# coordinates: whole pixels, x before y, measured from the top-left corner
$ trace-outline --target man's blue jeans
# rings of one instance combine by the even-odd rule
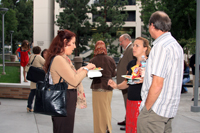
[[[186,82],[187,84],[190,80],[190,77],[186,78],[184,78],[183,81],[182,85],[183,84],[184,86]],[[185,87],[183,87],[185,91],[187,91],[189,90]]]

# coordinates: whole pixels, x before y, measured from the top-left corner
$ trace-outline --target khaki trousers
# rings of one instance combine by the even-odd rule
[[[99,92],[101,91],[92,91],[92,99],[93,111],[94,133],[106,133],[107,128],[108,129],[110,133],[112,133],[111,117],[112,117],[111,107],[111,103],[113,92],[111,91]]]
[[[158,115],[151,109],[148,111],[145,106],[144,106],[140,113],[138,117],[137,126],[137,133],[172,133],[172,129],[171,125],[172,121],[173,118],[169,118],[163,117]]]

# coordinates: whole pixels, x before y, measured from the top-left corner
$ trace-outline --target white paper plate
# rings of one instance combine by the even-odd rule
[[[132,79],[132,75],[122,75],[121,77],[128,79]]]
[[[97,77],[101,77],[102,76],[102,72],[101,74],[100,70],[89,70],[88,73],[88,77],[90,78]]]

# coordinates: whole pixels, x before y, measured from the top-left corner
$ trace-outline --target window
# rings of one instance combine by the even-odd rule
[[[128,18],[125,20],[123,21],[136,21],[136,12],[134,11],[127,11],[128,15]],[[121,12],[123,14],[126,12]]]
[[[129,5],[136,5],[136,0],[128,0]]]

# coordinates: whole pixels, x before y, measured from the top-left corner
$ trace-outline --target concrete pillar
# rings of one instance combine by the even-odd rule
[[[141,12],[140,6],[141,8],[141,3],[142,2],[138,1],[136,3],[136,21],[135,34],[135,38],[140,37],[141,37],[141,31],[142,25],[140,16],[141,16],[140,10]]]
[[[34,17],[33,21],[34,29],[34,46],[40,46],[42,50],[43,49],[48,48],[54,36],[54,5],[55,1],[53,0],[34,0],[34,14],[33,12]]]

